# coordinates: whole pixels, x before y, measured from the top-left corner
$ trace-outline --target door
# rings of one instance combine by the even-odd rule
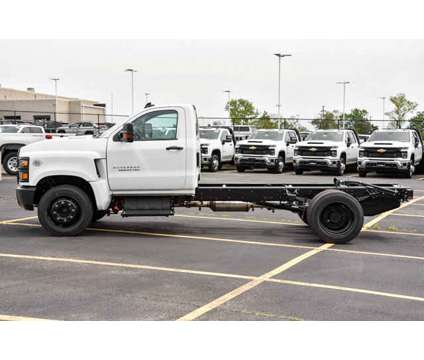
[[[134,142],[121,142],[119,131],[109,138],[107,152],[107,162],[109,183],[111,190],[121,192],[135,191],[139,192],[172,191],[184,190],[186,183],[186,119],[182,108],[177,107],[149,111],[142,114],[132,122],[134,130]]]
[[[30,128],[31,137],[32,137],[34,141],[40,141],[44,139],[45,139],[45,135],[42,129],[43,128],[37,127],[30,127],[29,130]]]
[[[413,142],[412,146],[413,146],[415,150],[414,151],[415,161],[417,164],[421,161],[422,157],[422,153],[423,149],[422,148],[422,144],[418,135],[414,130],[413,135],[413,137],[412,142]]]
[[[295,131],[288,130],[290,131],[286,131],[285,138],[284,138],[286,149],[286,160],[289,160],[290,163],[293,159],[294,153],[294,149],[296,145],[298,139],[296,135]]]
[[[355,135],[352,131],[348,131],[347,135],[349,147],[348,145],[347,150],[347,163],[355,163],[357,162],[359,147],[356,136]]]
[[[232,139],[231,141],[227,141],[227,137],[231,137],[230,132],[226,129],[224,129],[221,133],[220,140],[222,144],[222,160],[227,162],[228,161],[232,161],[234,154],[234,145]]]

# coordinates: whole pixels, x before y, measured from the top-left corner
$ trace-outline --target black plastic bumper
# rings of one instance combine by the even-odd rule
[[[337,170],[340,166],[340,160],[333,160],[329,162],[325,160],[321,160],[317,159],[318,160],[301,160],[296,162],[295,167],[296,169],[309,171],[307,170],[322,170],[333,171]]]
[[[35,187],[18,187],[16,190],[16,194],[18,205],[23,208],[27,210],[33,210],[34,208]]]

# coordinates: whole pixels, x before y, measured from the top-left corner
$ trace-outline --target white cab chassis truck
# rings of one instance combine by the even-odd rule
[[[264,168],[271,172],[278,173],[282,173],[287,164],[293,164],[294,150],[295,144],[300,141],[300,135],[294,130],[287,129],[283,130],[261,129],[256,132],[250,139],[239,141],[236,146],[235,164],[238,172],[243,172],[247,169]]]
[[[400,129],[396,130],[375,130],[367,141],[362,143],[359,150],[358,165],[359,177],[365,177],[368,172],[387,173],[397,173],[405,175],[407,178],[411,178],[415,171],[415,167],[421,162],[423,153],[423,144],[419,132],[413,129]]]
[[[357,134],[354,130],[347,129],[341,130],[332,129],[328,130],[318,130],[310,134],[305,141],[298,143],[295,149],[294,166],[296,175],[301,175],[304,171],[313,170],[320,170],[326,172],[332,172],[339,176],[343,176],[347,166],[356,166],[357,162],[360,141]]]
[[[214,211],[248,211],[255,208],[262,208],[270,210],[287,210],[297,213],[323,241],[334,243],[345,243],[356,237],[362,229],[364,215],[374,215],[398,207],[413,196],[411,189],[395,185],[371,185],[358,182],[338,180],[331,184],[203,184],[198,184],[200,173],[200,150],[198,122],[195,108],[191,105],[153,106],[130,118],[122,125],[116,125],[97,137],[83,138],[77,137],[36,143],[20,148],[18,186],[16,192],[19,205],[28,210],[37,208],[39,221],[47,232],[56,236],[74,236],[80,234],[93,222],[108,214],[119,213],[124,217],[133,216],[171,216],[177,207],[196,208],[208,207]]]

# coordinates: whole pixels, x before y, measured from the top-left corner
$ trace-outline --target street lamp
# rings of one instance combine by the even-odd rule
[[[281,126],[281,60],[282,58],[291,56],[293,55],[289,54],[276,53],[273,55],[278,57],[278,102],[277,106],[278,116],[278,128],[282,127]]]
[[[55,91],[55,98],[57,98],[58,93],[58,89],[57,82],[61,79],[59,78],[50,78],[50,80],[54,81]]]
[[[342,82],[338,82],[335,84],[339,84],[343,85],[343,104],[342,121],[342,128],[345,129],[345,112],[346,94],[346,85],[351,83],[348,81],[340,81]]]
[[[382,127],[384,130],[385,122],[385,103],[386,97],[380,97],[379,99],[383,100],[382,101],[382,112],[383,110],[382,117]]]
[[[137,70],[132,68],[128,68],[124,70],[126,71],[124,72],[130,72],[131,86],[131,113],[134,113],[134,73],[138,71]]]
[[[230,110],[230,106],[231,94],[231,90],[227,89],[228,90],[224,90],[224,93],[227,93],[227,104],[226,109],[228,112],[228,117],[231,123]]]

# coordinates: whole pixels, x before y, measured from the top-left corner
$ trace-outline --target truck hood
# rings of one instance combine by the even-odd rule
[[[314,147],[329,147],[346,146],[344,142],[336,141],[324,141],[316,140],[313,140],[309,141],[303,141],[299,142],[296,144],[297,146]]]
[[[253,139],[249,139],[247,140],[243,140],[238,142],[237,145],[245,145],[249,146],[262,145],[269,145],[267,146],[274,145],[278,145],[276,144],[283,142],[281,141],[268,140]]]
[[[45,152],[50,154],[56,152],[64,152],[68,153],[73,152],[75,153],[80,152],[90,152],[95,153],[97,158],[105,158],[106,154],[106,148],[107,138],[95,138],[91,136],[81,136],[73,137],[54,139],[46,140],[38,142],[25,146],[20,149],[20,155],[29,157],[32,152]]]
[[[388,148],[392,148],[390,147],[397,148],[405,148],[410,146],[410,144],[406,142],[394,141],[377,141],[375,142],[365,142],[361,144],[361,148],[383,148],[381,147]]]

